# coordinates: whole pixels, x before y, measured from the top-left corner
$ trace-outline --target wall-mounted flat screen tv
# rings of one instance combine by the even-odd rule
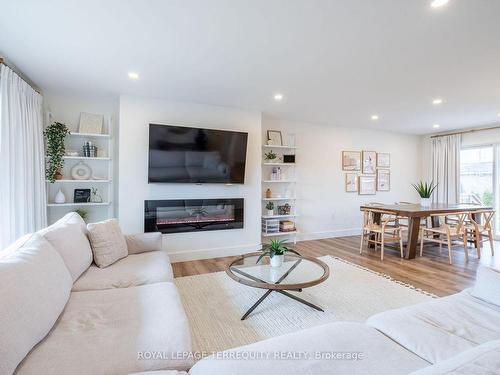
[[[149,124],[149,160],[148,179],[149,183],[213,183],[244,184],[248,133],[200,128],[167,125]]]

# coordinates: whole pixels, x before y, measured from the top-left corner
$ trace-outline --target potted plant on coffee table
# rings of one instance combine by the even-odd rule
[[[421,206],[425,207],[429,207],[431,204],[431,196],[435,189],[436,189],[437,185],[434,185],[432,181],[429,183],[421,181],[417,184],[412,184],[412,185],[415,189],[421,198]]]
[[[270,257],[270,263],[271,267],[279,267],[283,264],[284,258],[284,254],[288,252],[293,253],[299,256],[301,255],[294,250],[285,246],[285,240],[271,240],[270,244],[264,244],[262,249],[262,253],[258,258],[256,263],[258,263],[263,257],[268,256]]]

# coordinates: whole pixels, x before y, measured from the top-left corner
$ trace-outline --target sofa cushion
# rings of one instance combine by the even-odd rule
[[[0,259],[0,374],[11,374],[26,355],[50,330],[58,318],[68,300],[72,284],[72,279],[61,257],[48,241],[34,233],[29,240],[19,249],[7,256]]]
[[[123,288],[167,281],[173,281],[173,272],[167,252],[163,250],[130,255],[105,268],[100,268],[93,265],[73,284],[73,291],[92,290],[119,288]]]
[[[189,372],[190,375],[206,375],[210,374],[225,375],[284,374],[291,375],[371,374],[404,374],[427,366],[430,364],[403,348],[376,330],[361,323],[336,322],[261,341],[253,344],[225,351],[206,358],[196,363]]]
[[[153,232],[149,233],[143,233],[128,235],[125,236],[126,242],[127,244],[128,254],[136,254],[149,251],[154,251],[162,249],[162,237],[163,237],[161,232]]]
[[[500,271],[489,267],[484,266],[480,266],[477,271],[477,275],[475,284],[471,291],[471,295],[475,297],[500,307]]]
[[[127,246],[125,238],[116,219],[111,219],[101,222],[88,224],[87,228],[94,258],[94,261],[98,267],[106,267],[114,263],[118,260],[127,256],[128,254]]]
[[[434,365],[412,373],[411,375],[448,375],[452,374],[475,375],[496,374],[500,374],[500,340],[494,340],[478,346],[461,353],[445,361],[440,362]]]
[[[367,324],[377,329],[411,351],[430,362],[434,363],[448,359],[459,353],[492,340],[500,339],[500,308],[471,296],[470,290],[464,290],[463,292],[450,296],[411,306],[389,311],[374,315],[367,320]]]
[[[73,224],[63,223],[50,227],[50,230],[45,231],[43,237],[58,251],[65,263],[74,281],[91,265],[93,259],[89,241],[79,225],[80,224]]]
[[[191,352],[191,341],[188,322],[175,286],[165,282],[129,288],[73,292],[61,317],[47,337],[37,345],[19,366],[16,374],[46,374],[99,375],[124,374],[143,371],[162,370],[185,370],[193,364],[190,359],[172,358],[171,353]]]

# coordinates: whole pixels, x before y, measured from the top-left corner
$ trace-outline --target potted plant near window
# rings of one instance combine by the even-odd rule
[[[70,132],[65,124],[56,122],[46,128],[43,133],[46,139],[46,153],[47,159],[46,174],[46,178],[52,183],[56,180],[62,179],[62,175],[61,170],[64,164],[63,157],[65,153],[65,146],[64,142],[66,135],[70,134]]]
[[[432,181],[429,183],[420,181],[418,184],[412,184],[412,185],[415,189],[421,198],[421,206],[425,207],[429,207],[431,204],[431,196],[434,190],[436,189],[437,185],[434,185]]]
[[[274,214],[274,204],[273,202],[269,202],[266,204],[267,214],[269,216],[273,216]]]
[[[262,249],[262,253],[258,258],[256,263],[258,263],[263,257],[268,256],[270,257],[270,263],[271,267],[279,267],[283,264],[284,258],[284,253],[290,252],[300,256],[300,254],[294,250],[285,246],[284,243],[286,242],[283,240],[271,240],[270,244],[264,244]]]

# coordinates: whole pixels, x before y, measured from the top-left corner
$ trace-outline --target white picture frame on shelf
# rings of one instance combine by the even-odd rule
[[[281,131],[272,130],[268,130],[267,133],[267,144],[269,145],[282,146],[283,144],[282,135]]]
[[[386,169],[378,169],[377,172],[377,191],[390,191],[390,170]]]
[[[375,195],[376,193],[376,177],[374,176],[359,176],[358,179],[358,194],[361,195]]]
[[[390,168],[390,153],[377,153],[377,168]]]
[[[358,173],[354,173],[350,172],[352,173],[346,173],[345,176],[345,191],[348,192],[358,192]]]
[[[375,174],[376,172],[376,156],[378,154],[374,151],[362,151],[362,173],[365,174]]]
[[[102,134],[103,122],[103,115],[94,114],[83,112],[82,111],[80,115],[79,130],[80,133],[91,134]]]

